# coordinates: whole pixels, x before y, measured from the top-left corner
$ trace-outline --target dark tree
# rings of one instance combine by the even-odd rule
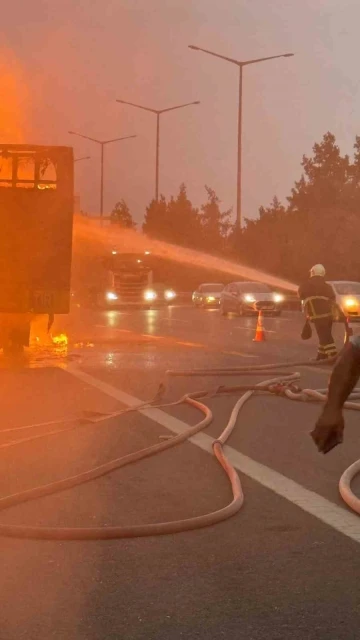
[[[246,226],[237,242],[237,256],[255,266],[280,275],[290,280],[297,281],[305,276],[312,264],[320,262],[324,263],[329,278],[340,279],[345,278],[360,279],[360,270],[357,257],[360,251],[356,247],[360,233],[360,137],[356,138],[353,164],[347,155],[342,156],[332,133],[326,133],[321,142],[314,145],[312,157],[304,156],[302,162],[303,174],[292,190],[288,207],[283,207],[276,197],[268,208],[260,207],[258,220],[246,220]]]
[[[162,194],[157,202],[154,198],[147,207],[145,215],[144,222],[142,227],[144,232],[153,237],[161,239],[168,239],[169,235],[169,222],[166,199]]]
[[[181,184],[176,200],[172,197],[169,202],[167,208],[168,217],[171,228],[171,242],[181,245],[191,247],[199,247],[199,240],[201,236],[201,228],[200,219],[198,211],[192,204],[188,197],[185,184]]]
[[[288,199],[291,210],[303,211],[318,208],[334,207],[342,204],[346,189],[351,180],[351,167],[348,155],[342,157],[339,148],[336,144],[335,136],[329,132],[324,135],[321,143],[316,143],[313,147],[314,156],[310,158],[304,155],[301,163],[304,170],[303,174],[292,190],[292,194]]]
[[[221,252],[225,250],[226,243],[230,230],[232,226],[230,220],[232,209],[221,211],[220,206],[221,201],[212,188],[205,186],[207,197],[207,202],[201,206],[200,216],[202,231],[202,244],[207,251]]]
[[[120,226],[124,228],[135,228],[136,224],[133,220],[129,209],[125,201],[123,199],[116,203],[114,208],[111,213],[111,224],[115,224]]]

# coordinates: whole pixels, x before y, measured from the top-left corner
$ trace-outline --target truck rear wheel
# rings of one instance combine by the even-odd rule
[[[24,322],[19,323],[15,326],[6,326],[2,328],[1,343],[4,354],[9,355],[14,355],[23,353],[25,346],[29,346],[30,334],[30,322],[24,320]]]

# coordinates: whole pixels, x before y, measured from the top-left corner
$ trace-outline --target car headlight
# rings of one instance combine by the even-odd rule
[[[282,302],[284,300],[284,296],[280,294],[274,294],[274,296],[273,297],[275,302],[278,303]]]
[[[176,293],[172,290],[168,289],[169,290],[165,290],[164,295],[165,299],[170,300],[175,298],[176,297]]]
[[[144,292],[144,299],[148,301],[155,300],[157,296],[156,292],[153,290],[149,289]]]
[[[357,302],[354,298],[346,298],[344,302],[344,306],[348,308],[352,307],[357,306],[358,303]]]
[[[213,296],[208,296],[207,299],[208,302],[213,302],[215,301],[215,297]]]
[[[108,301],[114,301],[118,300],[118,296],[115,292],[109,291],[107,292],[106,292],[105,296]]]
[[[251,303],[255,302],[255,300],[254,296],[250,294],[246,294],[244,297],[245,301]]]

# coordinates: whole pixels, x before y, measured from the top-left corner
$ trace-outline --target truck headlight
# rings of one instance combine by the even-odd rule
[[[109,291],[107,292],[106,292],[105,296],[108,301],[114,301],[118,300],[118,296],[115,292]]]
[[[208,296],[207,299],[208,302],[213,302],[215,301],[215,297],[213,296]]]
[[[283,301],[284,300],[284,296],[280,294],[274,294],[274,301],[277,303],[279,303]]]
[[[164,291],[164,296],[166,300],[171,300],[175,298],[176,297],[176,293],[172,290],[168,289]]]
[[[144,299],[148,301],[155,300],[157,296],[156,292],[153,290],[149,289],[144,292]]]

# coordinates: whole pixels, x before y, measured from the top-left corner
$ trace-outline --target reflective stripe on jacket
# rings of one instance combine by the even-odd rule
[[[331,286],[327,283],[323,277],[316,276],[311,278],[299,287],[298,294],[300,298],[304,303],[306,313],[310,320],[314,320],[322,318],[331,318],[333,315],[333,308],[335,304],[335,294]]]
[[[315,309],[319,309],[319,301],[326,301],[326,305],[322,305],[324,308],[328,306],[329,299],[324,296],[312,296],[307,298],[303,301],[305,310],[310,320],[318,319],[323,318],[333,317],[333,304],[332,302],[330,310],[324,313],[317,313]]]

